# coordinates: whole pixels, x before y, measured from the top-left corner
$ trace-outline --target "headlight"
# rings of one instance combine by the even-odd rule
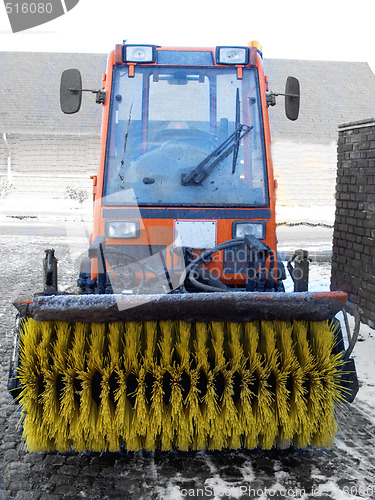
[[[216,52],[216,64],[241,64],[246,65],[248,62],[248,47],[217,47]]]
[[[242,238],[246,235],[252,235],[259,239],[263,239],[265,236],[265,223],[261,222],[257,223],[255,222],[242,221],[238,222],[233,222],[232,235],[235,238]]]
[[[106,223],[105,228],[106,238],[139,238],[139,221],[125,221],[107,220]]]
[[[156,58],[156,51],[155,46],[149,45],[125,45],[123,51],[123,62],[146,63],[150,63],[155,62]]]

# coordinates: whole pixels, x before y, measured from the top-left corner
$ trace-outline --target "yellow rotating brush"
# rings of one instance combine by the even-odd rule
[[[343,398],[340,383],[341,354],[332,354],[336,334],[328,322],[278,321],[187,323],[183,321],[155,321],[96,324],[53,322],[37,322],[30,319],[23,321],[20,333],[20,354],[18,376],[22,391],[18,398],[25,442],[28,450],[103,450],[116,451],[122,446],[129,450],[146,450],[248,448],[296,445],[304,447],[310,444],[326,446],[332,442],[336,429],[335,408]]]

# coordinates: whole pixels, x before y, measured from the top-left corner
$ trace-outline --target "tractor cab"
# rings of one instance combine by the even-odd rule
[[[258,75],[255,68],[244,68],[239,76],[236,66],[225,67],[215,66],[212,52],[199,51],[182,54],[171,51],[162,51],[164,64],[136,66],[132,76],[128,65],[114,66],[109,122],[108,139],[103,195],[107,198],[104,203],[125,206],[131,205],[168,207],[175,206],[214,207],[263,207],[269,205],[269,201],[262,113]]]
[[[81,273],[81,288],[95,287],[99,293],[112,292],[106,280],[125,266],[127,276],[121,284],[139,294],[139,285],[150,274],[167,276],[168,291],[178,288],[186,268],[205,251],[211,251],[209,257],[200,258],[198,280],[188,280],[188,286],[194,288],[201,283],[210,291],[232,287],[244,287],[248,290],[282,290],[283,272],[277,272],[275,217],[275,190],[270,148],[268,105],[274,103],[274,94],[267,95],[268,85],[263,69],[260,45],[254,42],[248,47],[217,47],[213,49],[179,49],[140,45],[118,45],[109,57],[103,90],[97,91],[97,102],[104,104],[101,166],[95,181],[94,229],[89,254],[91,260],[90,269]],[[62,79],[61,108],[70,113],[79,110],[82,90],[81,78],[77,70],[68,70]],[[299,87],[288,91],[290,102],[286,109],[288,118],[296,119],[298,114]],[[140,273],[139,262],[147,260],[147,267]]]

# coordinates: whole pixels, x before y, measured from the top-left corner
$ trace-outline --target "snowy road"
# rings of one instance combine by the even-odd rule
[[[3,499],[50,500],[87,498],[93,500],[147,499],[164,500],[175,500],[188,498],[213,499],[281,498],[354,500],[375,498],[375,332],[363,325],[361,329],[361,340],[354,349],[361,386],[356,402],[339,412],[340,433],[336,439],[333,449],[323,449],[221,452],[133,454],[90,455],[44,453],[30,454],[24,451],[13,402],[5,390],[9,358],[13,342],[11,334],[14,318],[13,299],[31,297],[40,288],[41,260],[45,248],[53,246],[59,259],[60,288],[69,292],[75,279],[75,261],[86,248],[86,238],[75,235],[49,237],[24,235],[3,235],[0,242],[0,261],[3,272],[0,284],[0,336],[1,342],[0,443],[1,488]],[[310,290],[328,289],[330,271],[328,263],[312,263]]]

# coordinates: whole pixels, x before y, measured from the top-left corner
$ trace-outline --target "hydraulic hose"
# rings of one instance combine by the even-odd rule
[[[197,257],[186,267],[185,272],[184,280],[188,278],[195,287],[204,291],[213,292],[224,291],[223,289],[216,287],[204,284],[195,279],[192,275],[193,271],[202,263],[206,261],[212,254],[225,249],[235,246],[239,246],[245,244],[245,239],[233,239],[218,245],[204,252]]]
[[[205,284],[201,282],[196,279],[193,273],[195,269],[209,258],[213,254],[219,251],[229,248],[244,245],[246,245],[246,241],[245,238],[237,238],[225,242],[218,245],[204,252],[197,257],[186,267],[185,272],[185,278],[187,277],[193,285],[197,288],[207,292],[221,292],[226,291],[225,289]],[[270,261],[269,274],[272,276],[274,268],[275,260],[274,254],[268,245],[265,244],[269,253],[270,257]],[[271,278],[268,278],[267,283],[269,287],[269,285]],[[231,291],[231,288],[227,288],[227,291]]]

